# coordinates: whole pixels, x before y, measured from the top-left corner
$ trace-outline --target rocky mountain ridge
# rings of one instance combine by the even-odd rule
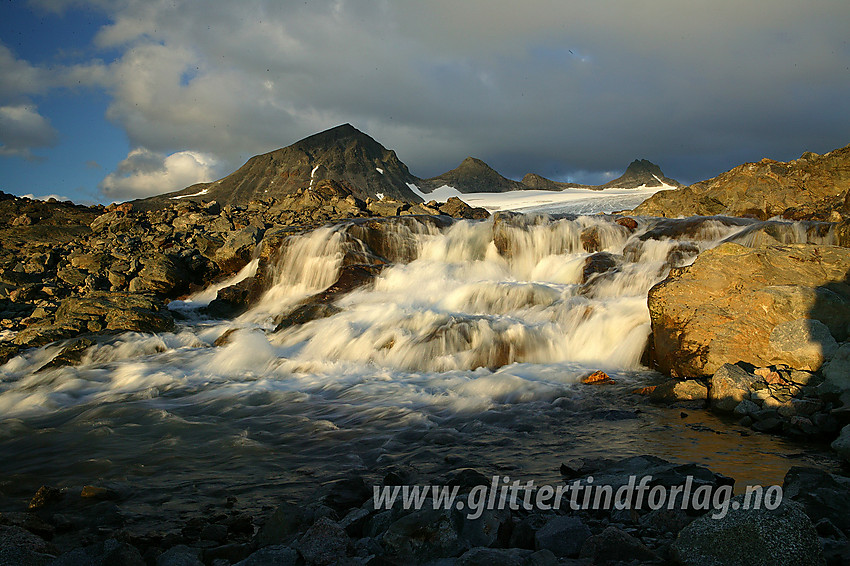
[[[820,155],[807,151],[798,159],[786,163],[766,158],[754,163],[745,163],[715,177],[679,189],[655,194],[634,210],[634,214],[664,217],[726,215],[765,219],[777,216],[792,220],[806,219],[840,221],[843,215],[850,215],[850,145]]]
[[[356,198],[388,199],[405,203],[422,203],[422,199],[410,186],[426,194],[447,184],[462,193],[481,192],[501,192],[534,189],[559,191],[568,188],[604,189],[613,187],[626,188],[660,185],[659,179],[670,185],[679,186],[678,182],[664,176],[659,167],[646,160],[635,160],[621,177],[604,185],[595,186],[553,181],[531,173],[519,181],[506,178],[480,159],[468,156],[454,169],[435,177],[424,179],[414,176],[394,152],[350,124],[344,124],[303,139],[289,146],[251,158],[240,168],[226,177],[210,183],[199,183],[178,191],[134,201],[136,209],[153,210],[171,201],[186,200],[198,203],[214,200],[221,204],[245,205],[252,200],[268,198],[282,198],[297,191],[314,187],[319,181],[326,180],[347,184]]]

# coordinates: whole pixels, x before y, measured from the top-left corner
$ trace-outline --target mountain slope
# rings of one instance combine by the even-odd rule
[[[347,183],[355,196],[362,199],[383,196],[406,202],[422,202],[406,185],[419,181],[397,157],[394,151],[388,149],[366,134],[347,123],[305,138],[287,147],[253,157],[235,172],[217,181],[193,185],[182,190],[138,201],[133,204],[146,208],[170,200],[215,200],[222,204],[246,204],[252,200],[279,198],[305,188],[313,187],[320,179]]]
[[[539,190],[560,191],[566,189],[573,188],[594,189],[597,187],[590,185],[584,185],[576,183],[554,181],[533,173],[528,173],[523,178],[521,182],[525,187],[523,188],[534,190]]]
[[[657,193],[635,209],[634,214],[669,217],[703,215],[747,216],[765,219],[775,216],[796,219],[828,220],[833,211],[841,210],[850,213],[850,145],[822,155],[806,152],[797,160],[781,162],[765,158],[756,163],[746,163],[710,179],[679,189]]]
[[[505,178],[481,160],[468,156],[458,167],[443,174],[420,182],[420,188],[426,193],[445,185],[451,186],[462,193],[485,192],[503,192],[526,189],[522,183]]]

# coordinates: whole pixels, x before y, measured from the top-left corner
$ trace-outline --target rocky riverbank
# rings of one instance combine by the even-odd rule
[[[761,507],[746,499],[746,486],[736,486],[740,495],[732,499],[734,480],[697,465],[679,465],[648,455],[616,460],[575,460],[563,463],[556,486],[608,486],[621,499],[600,497],[598,505],[586,504],[581,490],[565,495],[557,509],[534,503],[553,500],[538,495],[550,487],[537,485],[527,496],[521,490],[498,505],[475,507],[475,512],[436,504],[432,493],[422,499],[419,509],[404,509],[400,500],[390,508],[375,505],[373,490],[405,485],[434,485],[456,490],[456,501],[470,501],[505,479],[462,467],[440,477],[423,478],[410,468],[388,468],[372,476],[352,475],[329,483],[309,501],[283,503],[260,517],[245,513],[236,497],[224,497],[221,503],[159,531],[139,532],[122,509],[124,494],[94,486],[71,489],[40,488],[25,509],[0,514],[0,564],[73,566],[86,564],[180,566],[237,564],[243,566],[302,564],[309,566],[410,564],[517,565],[665,564],[673,562],[685,565],[724,564],[770,565],[843,564],[850,559],[848,507],[850,503],[850,479],[812,468],[792,467],[785,476],[780,498],[764,495],[778,492],[769,485],[753,491]],[[674,505],[657,503],[660,492],[676,497]],[[646,477],[644,495],[628,488]]]
[[[0,204],[0,239],[3,243],[0,262],[0,363],[5,363],[23,349],[89,333],[133,331],[156,332],[172,329],[174,321],[165,304],[237,272],[251,260],[258,245],[268,236],[266,249],[271,256],[285,238],[335,220],[397,216],[425,216],[479,219],[489,216],[486,210],[472,208],[454,197],[445,203],[410,204],[391,200],[359,200],[345,183],[321,180],[312,189],[303,189],[285,197],[222,207],[214,202],[199,204],[178,199],[157,210],[140,210],[128,203],[106,207],[83,207],[68,203],[35,201],[4,194]]]

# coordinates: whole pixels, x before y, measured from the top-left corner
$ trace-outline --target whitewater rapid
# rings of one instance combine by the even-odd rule
[[[241,273],[173,306],[189,317],[174,332],[157,335],[135,333],[99,338],[78,365],[36,371],[60,351],[61,344],[28,351],[0,367],[0,461],[15,462],[14,473],[41,483],[90,480],[150,485],[189,506],[212,485],[225,484],[256,496],[258,505],[285,486],[302,486],[347,470],[403,463],[437,471],[458,460],[490,466],[518,466],[532,474],[558,468],[554,461],[566,454],[648,453],[658,448],[703,459],[712,436],[670,438],[666,414],[634,409],[632,390],[658,381],[660,376],[641,365],[650,329],[646,292],[673,268],[690,264],[700,252],[729,240],[751,245],[766,237],[752,222],[709,219],[684,229],[684,222],[640,218],[635,229],[606,216],[553,217],[516,215],[478,222],[460,221],[445,225],[414,220],[389,220],[376,232],[363,223],[348,222],[289,237],[267,275],[272,285],[252,309],[233,320],[209,319],[201,310],[222,286],[254,275],[256,261]],[[371,282],[334,300],[330,316],[279,328],[277,324],[306,300],[332,285],[349,265],[366,263],[381,269]],[[831,235],[796,223],[772,223],[770,233],[786,242],[829,243]],[[614,378],[614,386],[594,388],[580,384],[581,377],[602,368]],[[747,462],[751,455],[726,446],[723,458]],[[597,261],[609,269],[592,269]]]

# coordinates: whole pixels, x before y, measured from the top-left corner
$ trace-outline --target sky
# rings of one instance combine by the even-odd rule
[[[602,183],[620,174],[633,159],[646,158],[661,166],[666,175],[687,183],[709,178],[747,161],[796,159],[805,151],[823,153],[850,143],[850,4],[845,0],[688,0],[527,0],[517,3],[491,0],[374,1],[188,0],[0,0],[0,190],[8,193],[105,203],[155,195],[226,176],[254,155],[270,151],[336,125],[350,123],[395,151],[417,177],[430,178],[455,167],[467,156],[479,157],[507,177],[518,179],[530,171],[560,181]]]

